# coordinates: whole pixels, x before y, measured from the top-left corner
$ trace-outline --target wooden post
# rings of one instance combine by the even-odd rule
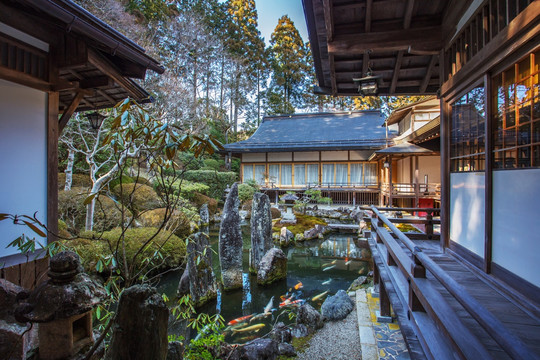
[[[415,206],[413,207],[419,208],[419,194],[420,190],[419,185],[419,166],[418,161],[419,163],[419,158],[418,156],[414,156],[415,166],[414,177],[415,197]]]
[[[389,192],[388,203],[388,207],[392,207],[393,197],[392,199],[393,192],[393,188],[392,169],[392,157],[390,154],[388,164],[389,162]]]
[[[433,238],[433,213],[432,211],[428,211],[426,217],[426,234],[429,240],[432,240]]]
[[[409,309],[412,311],[421,311],[425,312],[424,308],[413,289],[410,283],[412,279],[409,279]],[[426,278],[426,269],[418,259],[416,255],[417,254],[413,254],[413,263],[411,267],[411,273],[414,278]]]
[[[384,283],[384,281],[380,281],[379,286],[380,292],[379,290],[380,308],[380,316],[383,317],[391,317],[391,312],[390,301]]]
[[[441,238],[440,236],[441,248],[443,249],[449,245],[450,229],[450,143],[450,107],[443,97],[441,99],[441,123],[440,127],[441,131],[441,209]],[[442,51],[440,59],[444,59],[444,54]]]
[[[492,156],[493,152],[493,125],[491,121],[493,116],[492,99],[492,88],[491,77],[487,73],[484,77],[486,113],[485,122],[485,228],[484,251],[484,261],[483,268],[486,273],[491,273],[492,253],[492,222],[493,200],[493,160]]]

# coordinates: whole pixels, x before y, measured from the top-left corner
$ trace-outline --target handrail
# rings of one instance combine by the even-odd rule
[[[386,225],[390,228],[395,235],[411,252],[415,263],[421,264],[424,268],[432,273],[448,291],[488,333],[513,359],[538,359],[537,355],[531,352],[525,343],[506,328],[504,324],[497,319],[492,313],[483,306],[473,297],[469,293],[466,289],[452,278],[436,263],[407,237],[374,206],[370,208],[376,216]]]

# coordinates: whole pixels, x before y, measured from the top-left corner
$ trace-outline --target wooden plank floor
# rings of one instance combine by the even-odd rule
[[[477,275],[451,255],[442,252],[437,241],[424,241],[414,240],[415,244],[422,248],[434,261],[470,293],[473,297],[496,317],[511,331],[516,335],[534,352],[540,356],[540,320],[520,305],[515,303],[505,294]],[[427,277],[450,305],[460,319],[477,337],[495,359],[508,359],[509,357],[492,338],[446,289],[429,271]],[[409,255],[410,253],[406,248],[402,246]]]

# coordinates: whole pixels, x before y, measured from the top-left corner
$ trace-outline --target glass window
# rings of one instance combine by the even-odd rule
[[[465,172],[480,171],[484,170],[485,156],[485,90],[482,85],[473,89],[451,104],[451,127],[450,132],[451,136],[450,140],[451,154],[451,172]]]
[[[364,185],[369,186],[376,186],[378,182],[377,179],[377,164],[373,163],[366,163],[364,167],[364,173],[365,171],[364,180]]]
[[[334,183],[334,164],[323,164],[322,169],[322,182],[324,186],[333,185]]]
[[[295,164],[294,167],[294,185],[297,185],[302,186],[306,184],[305,168],[306,168],[305,164]]]
[[[306,172],[307,183],[310,185],[317,185],[319,182],[319,165],[317,164],[308,164],[307,167],[307,174]]]
[[[278,186],[277,185],[279,184],[280,172],[280,165],[278,164],[270,164],[269,167],[269,186],[272,187],[272,185]]]
[[[290,164],[282,164],[281,167],[281,185],[292,185],[292,165]]]
[[[336,164],[336,185],[340,186],[344,186],[348,184],[348,164]]]
[[[253,165],[243,165],[243,181],[244,183],[250,180],[254,180]]]
[[[357,185],[362,185],[363,183],[363,164],[351,164],[350,167],[350,184],[354,186]]]
[[[494,168],[503,169],[538,167],[536,147],[540,144],[540,103],[538,77],[539,75],[540,51],[528,55],[528,56],[499,74],[493,77],[493,117],[492,122],[494,130]]]
[[[255,175],[254,173],[255,179],[259,185],[264,185],[265,183],[266,169],[266,165],[255,165]]]

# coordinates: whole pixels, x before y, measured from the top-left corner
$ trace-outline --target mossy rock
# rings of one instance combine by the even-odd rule
[[[304,232],[315,227],[315,225],[319,225],[326,226],[328,225],[325,221],[319,218],[312,216],[305,215],[297,213],[295,214],[297,221],[296,225],[286,224],[281,224],[278,222],[275,223],[273,227],[273,232],[279,232],[284,225],[289,230],[296,236],[298,234],[304,234]]]
[[[153,186],[153,185],[152,181],[144,177],[140,176],[133,179],[134,181],[135,182],[139,184],[147,185],[151,187]]]
[[[191,223],[189,218],[181,211],[176,210],[169,214],[169,219],[164,228],[171,231],[177,236],[182,239],[184,239],[191,234]],[[147,227],[160,227],[164,220],[166,212],[166,208],[158,208],[142,213],[138,219],[142,226]]]
[[[183,263],[186,253],[186,249],[184,241],[167,230],[161,230],[151,227],[143,227],[139,228],[126,229],[123,236],[127,263],[129,267],[133,266],[136,272],[141,270],[149,261],[150,265],[144,269],[149,270],[153,268],[156,271],[161,271],[179,266]],[[64,245],[77,252],[80,256],[85,270],[89,272],[96,272],[95,266],[100,259],[109,257],[113,255],[111,251],[117,248],[122,250],[122,244],[118,244],[122,237],[122,228],[116,228],[101,234],[94,232],[83,232],[80,238],[73,240],[64,241]],[[155,236],[146,246],[133,263],[133,257],[140,248],[155,235]],[[120,251],[116,257],[116,263],[123,263],[123,259]],[[156,256],[156,251],[160,252],[161,256]]]
[[[135,214],[137,214],[143,211],[160,208],[162,204],[161,200],[154,189],[147,185],[135,183],[129,184],[119,184],[113,189],[113,193],[117,196],[119,200]]]
[[[210,215],[211,215],[215,214],[217,210],[218,204],[217,200],[205,195],[198,192],[194,192],[192,199],[193,203],[197,206],[196,207],[200,209],[201,205],[208,204],[208,208]]]
[[[72,189],[77,187],[88,188],[88,189],[92,187],[92,182],[88,174],[79,174],[76,173],[72,174],[72,186],[71,184]],[[66,175],[65,173],[58,173],[58,190],[62,190],[63,191],[65,187]]]
[[[119,184],[128,184],[133,183],[135,182],[133,178],[129,176],[125,175],[120,176],[122,177],[119,176],[113,179],[108,183],[109,189],[113,189]]]

